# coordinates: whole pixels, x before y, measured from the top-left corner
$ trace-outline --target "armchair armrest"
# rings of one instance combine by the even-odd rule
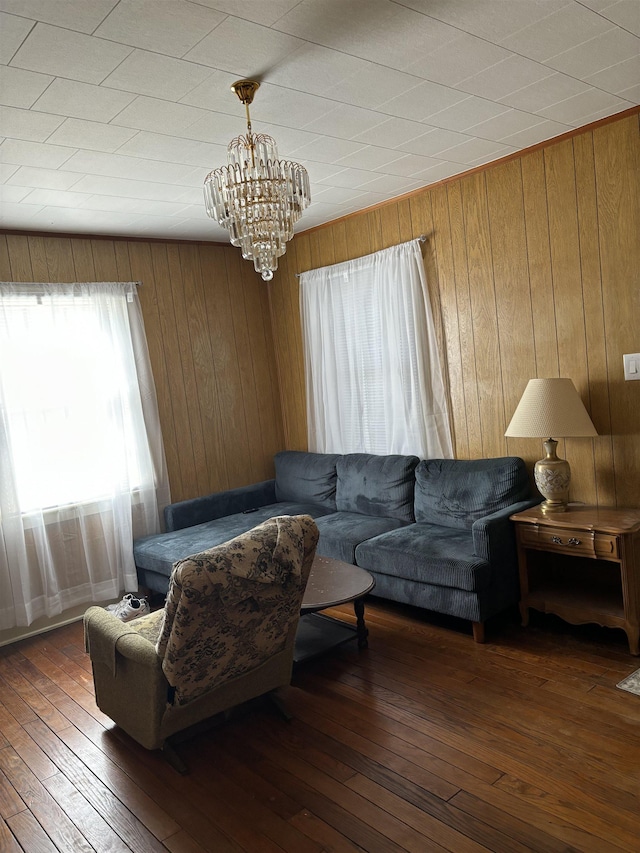
[[[165,527],[167,532],[174,531],[237,513],[271,504],[276,502],[275,487],[275,479],[258,483],[167,505],[164,510]]]
[[[472,527],[472,531],[475,554],[491,563],[494,568],[504,565],[515,565],[516,559],[516,552],[515,533],[513,524],[510,520],[510,516],[540,503],[540,498],[518,502],[475,521]]]

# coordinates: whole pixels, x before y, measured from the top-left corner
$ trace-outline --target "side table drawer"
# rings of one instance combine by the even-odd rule
[[[618,540],[617,536],[592,531],[578,530],[567,528],[552,528],[533,524],[519,525],[520,542],[526,547],[532,547],[547,551],[602,559],[617,560],[619,557]]]
[[[537,548],[547,551],[591,557],[596,556],[594,531],[578,531],[570,529],[542,527],[538,525],[523,525],[520,531],[521,542],[526,546]]]

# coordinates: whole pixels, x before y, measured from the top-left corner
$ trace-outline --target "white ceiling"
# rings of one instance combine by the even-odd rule
[[[0,228],[225,241],[227,233],[205,215],[201,186],[208,171],[226,163],[226,143],[245,130],[244,108],[229,87],[238,78],[255,77],[263,82],[251,110],[254,130],[275,136],[281,156],[304,163],[311,176],[312,203],[296,229],[303,230],[467,170],[640,103],[640,0],[0,0]]]

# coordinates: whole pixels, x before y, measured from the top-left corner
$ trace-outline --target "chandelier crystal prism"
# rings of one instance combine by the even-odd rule
[[[247,133],[232,140],[227,147],[227,165],[211,171],[204,180],[204,194],[206,213],[229,232],[231,244],[240,248],[244,259],[253,260],[255,269],[265,281],[271,280],[278,265],[278,258],[286,252],[286,242],[292,239],[295,224],[311,202],[308,172],[301,164],[279,159],[276,142],[270,135],[252,133],[249,107],[260,84],[249,79],[234,82],[231,89],[245,106],[247,119]]]

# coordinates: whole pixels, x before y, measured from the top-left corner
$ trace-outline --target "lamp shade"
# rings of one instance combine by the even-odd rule
[[[506,437],[565,437],[596,436],[597,432],[571,379],[567,378],[539,378],[529,380],[524,392],[505,433]]]

